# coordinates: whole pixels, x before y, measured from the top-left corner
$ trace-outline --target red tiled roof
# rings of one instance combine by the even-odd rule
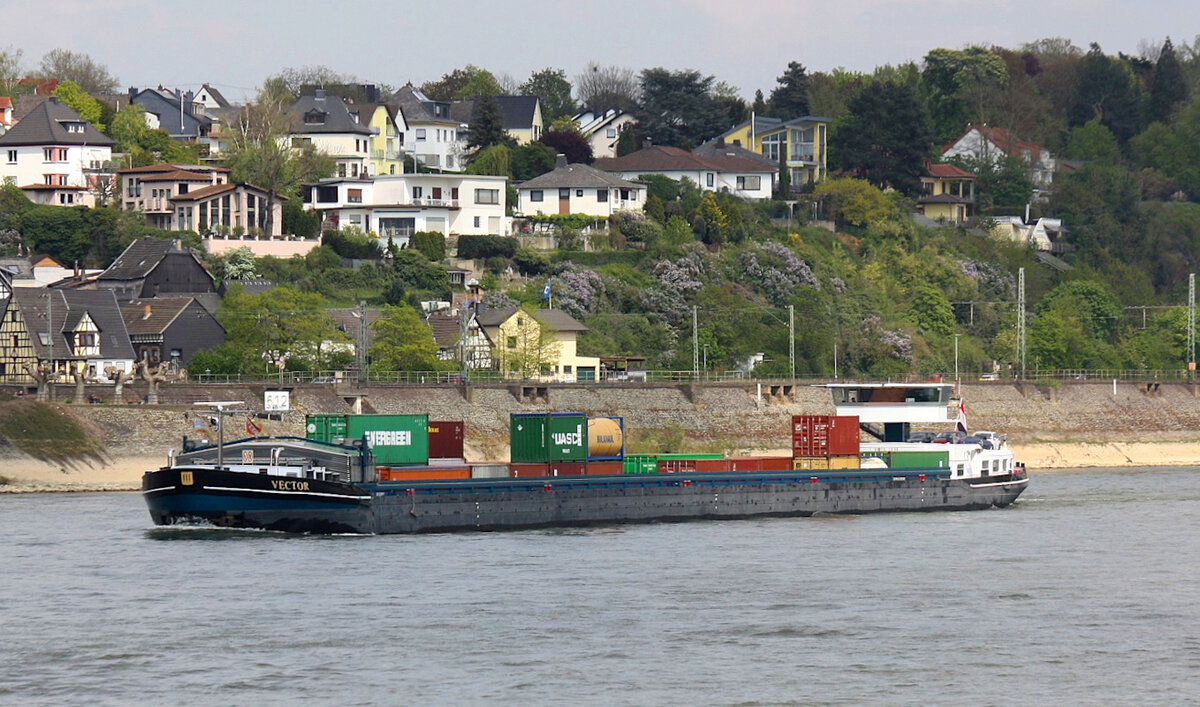
[[[223,167],[164,163],[161,163],[152,165],[118,170],[118,174],[131,174],[154,173],[168,172],[181,170],[188,171],[195,169],[202,169],[206,171],[213,172],[228,173],[231,169]]]
[[[1037,161],[1041,159],[1042,147],[1021,140],[1004,128],[982,125],[970,126],[957,138],[943,147],[942,153],[944,153],[973,131],[977,131],[986,139],[1006,154],[1019,156],[1021,152],[1028,151],[1030,159]]]
[[[208,175],[199,173],[181,170],[175,170],[170,172],[158,173],[142,178],[142,182],[167,181],[199,181],[210,182],[212,178]]]
[[[618,158],[603,158],[595,160],[593,165],[599,169],[616,172],[637,172],[709,170],[724,172],[770,172],[776,169],[752,160],[739,157],[704,157],[676,147],[652,146]]]
[[[940,178],[973,178],[976,176],[951,164],[938,163],[927,165],[927,171],[929,176]]]
[[[171,201],[194,201],[223,193],[229,191],[234,191],[237,187],[232,184],[218,184],[205,187],[172,197]]]

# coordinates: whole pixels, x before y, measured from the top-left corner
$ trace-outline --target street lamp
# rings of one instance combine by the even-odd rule
[[[955,340],[954,345],[954,355],[955,377],[956,387],[959,383],[959,338],[962,334],[957,333],[953,335]]]

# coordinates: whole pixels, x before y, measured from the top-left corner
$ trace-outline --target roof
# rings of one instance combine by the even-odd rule
[[[509,96],[503,95],[495,97],[502,115],[503,126],[504,130],[527,130],[532,127],[539,100],[538,96]],[[450,104],[450,116],[461,123],[468,123],[472,122],[479,104],[479,100],[455,101]]]
[[[33,279],[34,275],[32,263],[28,258],[22,257],[0,257],[0,269],[21,279]]]
[[[210,175],[201,174],[196,172],[181,170],[173,170],[164,172],[154,173],[142,178],[141,181],[145,182],[160,181],[198,181],[211,182],[212,178]]]
[[[207,91],[210,96],[222,107],[231,107],[230,102],[223,96],[219,90],[207,83],[202,84],[202,90]]]
[[[549,329],[556,331],[585,331],[589,329],[562,310],[546,309],[539,309],[533,312],[534,316]],[[476,314],[476,320],[481,327],[492,327],[501,325],[520,310],[516,307],[508,307],[497,309],[484,309]]]
[[[48,99],[49,95],[33,94],[26,94],[18,97],[14,104],[13,116],[12,116],[14,123],[18,122]]]
[[[641,185],[607,173],[589,165],[576,163],[557,168],[552,171],[520,184],[519,189],[587,188],[598,187],[640,188]]]
[[[954,140],[942,147],[941,153],[944,154],[972,132],[977,132],[986,140],[990,142],[1006,154],[1018,153],[1028,151],[1031,159],[1036,161],[1041,159],[1043,148],[1022,140],[1011,132],[1003,128],[984,125],[971,125]]]
[[[36,355],[41,359],[49,358],[49,342],[43,343],[41,334],[48,329],[47,294],[52,302],[50,327],[52,332],[55,360],[80,359],[85,357],[65,354],[71,349],[71,343],[63,333],[72,331],[86,313],[92,319],[100,333],[101,357],[111,359],[131,359],[135,357],[114,292],[106,290],[51,290],[36,288],[14,288],[12,296],[20,308]]]
[[[132,301],[119,306],[127,331],[131,336],[142,334],[161,334],[185,312],[194,301],[192,297],[164,297]]]
[[[87,122],[74,110],[54,97],[49,97],[13,126],[0,136],[0,145],[10,146],[27,145],[67,145],[112,146],[115,142]],[[64,125],[68,123],[82,124],[82,131],[70,133]]]
[[[215,184],[172,197],[170,201],[179,202],[196,201],[213,196],[228,192],[235,191],[239,188],[237,185],[225,183],[227,184]]]
[[[288,111],[288,117],[290,121],[290,130],[292,134],[338,134],[351,133],[371,135],[371,128],[355,120],[343,99],[337,96],[326,96],[322,90],[315,96],[301,96]],[[322,123],[306,123],[304,117],[311,114],[322,114],[324,118]]]
[[[389,104],[396,106],[402,111],[407,123],[438,123],[458,126],[461,122],[450,117],[450,104],[446,102],[432,101],[417,89],[410,84],[400,88],[394,95]],[[439,107],[445,112],[442,116],[436,113]]]
[[[693,153],[699,156],[710,159],[719,159],[732,158],[746,160],[770,167],[772,171],[777,171],[778,167],[777,162],[760,154],[731,143],[727,143],[719,139],[707,142],[694,149]]]
[[[945,179],[949,178],[958,179],[974,179],[975,175],[950,164],[940,163],[926,165],[928,176]]]
[[[127,281],[145,278],[170,252],[187,253],[195,259],[195,254],[176,246],[175,241],[156,239],[146,236],[131,243],[108,268],[97,276],[97,280],[123,280]]]
[[[117,174],[140,174],[147,173],[152,174],[176,171],[197,172],[214,172],[227,173],[231,171],[229,168],[216,166],[206,165],[174,164],[170,163],[161,163],[152,165],[118,170]]]
[[[708,170],[722,172],[773,172],[778,169],[775,165],[741,156],[728,156],[706,157],[676,147],[652,146],[618,158],[600,158],[593,163],[597,168],[612,172],[647,172]]]
[[[326,308],[325,312],[334,320],[338,329],[347,334],[357,343],[363,318],[358,308]],[[367,326],[366,338],[368,347],[374,340],[375,332],[372,325],[382,318],[382,310],[378,308],[365,308],[365,315]]]
[[[441,310],[430,314],[426,322],[432,331],[434,340],[440,348],[446,349],[455,346],[461,338],[461,329],[459,315],[451,310]]]

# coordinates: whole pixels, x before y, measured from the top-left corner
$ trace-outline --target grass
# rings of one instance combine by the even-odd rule
[[[69,467],[79,464],[103,463],[105,447],[95,434],[83,423],[63,407],[27,400],[0,403],[0,446],[11,446],[23,453],[40,461],[56,463]]]

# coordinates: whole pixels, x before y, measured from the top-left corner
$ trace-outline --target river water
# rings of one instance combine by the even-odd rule
[[[1037,474],[1014,507],[994,511],[685,523],[570,530],[416,536],[293,537],[267,532],[153,527],[139,495],[131,493],[0,495],[0,703],[25,705],[102,704],[447,704],[742,705],[779,704],[1182,704],[1200,698],[1200,469],[1138,469]]]

